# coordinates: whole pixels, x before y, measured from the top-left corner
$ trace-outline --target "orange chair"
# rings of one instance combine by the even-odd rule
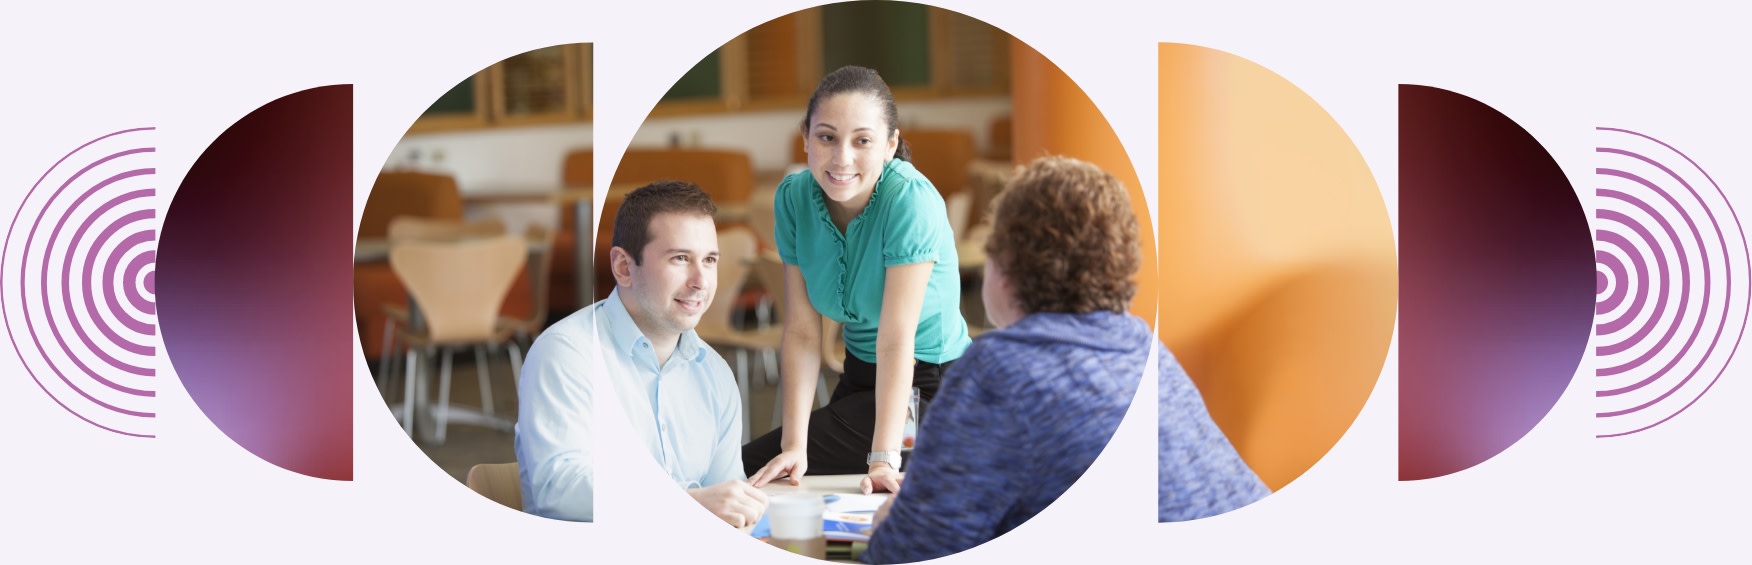
[[[622,158],[614,175],[613,185],[638,184],[665,179],[681,180],[699,185],[720,207],[745,204],[752,194],[754,177],[752,163],[747,154],[743,151],[699,149],[646,149],[632,148]]]
[[[446,175],[409,171],[381,172],[373,187],[362,215],[358,238],[380,238],[388,236],[389,221],[400,216],[407,216],[459,220],[463,218],[463,203],[455,179]]]
[[[722,213],[727,209],[737,207],[748,208],[754,191],[752,163],[745,152],[737,151],[690,149],[634,149],[627,150],[614,174],[612,186],[638,185],[660,180],[678,180],[696,184],[711,197]],[[620,204],[620,198],[612,196],[605,203],[596,239],[594,260],[596,299],[601,301],[614,289],[614,282],[607,260],[607,252],[612,246],[614,215]],[[720,222],[719,229],[727,227],[731,224]]]
[[[527,345],[533,345],[533,340],[546,326],[548,315],[554,251],[552,230],[540,225],[530,225],[525,236],[527,241],[544,251],[532,255],[533,268],[522,271],[518,281],[502,306],[500,323],[512,329],[517,337]],[[514,299],[520,295],[530,297],[531,303],[529,309],[513,310]],[[524,288],[528,288],[529,292],[519,292]]]
[[[358,237],[362,239],[386,238],[391,219],[407,216],[460,221],[463,217],[463,202],[455,180],[450,176],[416,172],[384,172],[379,175],[362,214]],[[385,321],[383,306],[387,304],[406,304],[407,297],[403,286],[383,261],[355,265],[355,306],[362,346],[368,359],[384,354]]]
[[[1013,152],[1012,117],[1007,115],[994,119],[991,123],[988,130],[989,137],[987,149],[984,156],[986,159],[998,161],[1011,161]]]
[[[935,129],[913,129],[902,129],[901,134],[911,148],[911,162],[937,189],[945,198],[969,189],[968,166],[978,155],[972,133],[961,130]]]

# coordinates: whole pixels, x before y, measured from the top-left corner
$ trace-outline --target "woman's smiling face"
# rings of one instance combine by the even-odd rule
[[[807,127],[804,146],[810,171],[828,199],[839,204],[861,209],[868,200],[886,162],[893,158],[898,147],[899,134],[883,116],[883,104],[875,97],[865,93],[845,92],[820,100]]]

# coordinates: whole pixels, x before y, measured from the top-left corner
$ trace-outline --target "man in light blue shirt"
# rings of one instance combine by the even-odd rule
[[[715,296],[718,252],[713,203],[699,188],[687,183],[662,180],[629,193],[617,214],[609,261],[617,287],[606,299],[569,316],[544,332],[532,347],[519,380],[519,414],[515,442],[526,512],[553,518],[588,521],[593,518],[593,483],[590,427],[592,387],[586,367],[604,368],[636,433],[670,477],[712,513],[736,527],[753,524],[765,510],[766,495],[747,484],[740,455],[741,405],[733,376],[726,362],[692,331]]]

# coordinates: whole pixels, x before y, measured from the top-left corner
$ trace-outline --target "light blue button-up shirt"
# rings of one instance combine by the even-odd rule
[[[705,487],[729,480],[745,480],[740,450],[741,411],[740,396],[728,364],[692,331],[684,333],[670,359],[659,368],[651,342],[642,335],[616,292],[604,300],[573,314],[545,331],[532,347],[519,380],[519,418],[516,430],[516,453],[520,465],[525,511],[552,518],[588,521],[592,520],[593,483],[590,426],[592,387],[584,368],[594,366],[598,350],[630,425],[659,464],[681,488]]]

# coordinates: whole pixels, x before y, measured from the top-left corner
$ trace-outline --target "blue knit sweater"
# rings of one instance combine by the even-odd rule
[[[1144,322],[1125,313],[1099,312],[1086,314],[1035,313],[1009,327],[982,335],[948,371],[921,427],[903,485],[886,520],[879,526],[862,558],[866,563],[900,563],[927,560],[963,551],[1008,532],[1045,509],[1074,483],[1104,449],[1133,400],[1150,348],[1157,343]],[[1162,519],[1185,519],[1224,512],[1270,494],[1208,417],[1197,391],[1171,356],[1164,356],[1159,377],[1163,389],[1161,486],[1163,491]]]

